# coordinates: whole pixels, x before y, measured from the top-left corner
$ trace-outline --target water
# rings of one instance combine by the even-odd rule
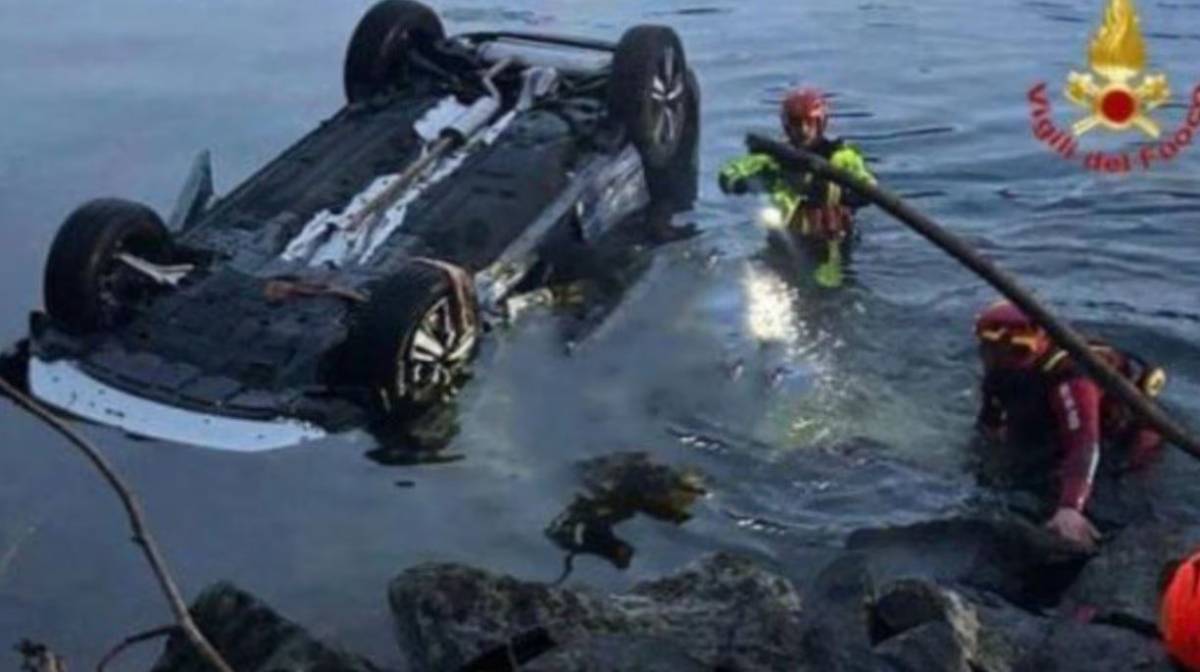
[[[638,517],[618,530],[639,552],[625,573],[594,557],[579,560],[574,579],[614,590],[720,547],[754,553],[799,576],[853,526],[914,520],[960,509],[979,492],[967,468],[977,370],[969,330],[972,317],[993,295],[980,282],[877,212],[866,213],[852,283],[839,293],[820,293],[763,262],[753,200],[723,198],[715,188],[715,172],[748,130],[775,131],[775,105],[785,88],[805,81],[835,93],[833,131],[858,140],[882,181],[966,238],[1079,323],[1170,367],[1167,402],[1181,417],[1195,418],[1200,407],[1200,280],[1197,275],[1200,149],[1146,174],[1102,177],[1061,161],[1031,138],[1024,92],[1043,79],[1057,92],[1069,69],[1083,69],[1084,43],[1101,15],[1100,2],[916,3],[826,1],[797,3],[608,0],[505,5],[462,0],[439,7],[450,29],[535,29],[609,37],[638,22],[666,22],[680,30],[704,90],[703,192],[695,217],[702,236],[667,248],[598,334],[568,356],[555,317],[541,313],[492,338],[460,407],[459,463],[422,467],[384,467],[364,458],[373,440],[356,433],[268,455],[243,456],[127,439],[107,429],[88,429],[139,491],[169,560],[189,596],[219,577],[244,585],[317,634],[394,664],[385,597],[387,579],[418,561],[464,561],[542,581],[556,577],[562,558],[540,533],[578,487],[571,463],[614,450],[640,448],[668,462],[693,464],[709,474],[714,493],[683,528]],[[0,342],[23,335],[27,311],[39,304],[42,260],[58,224],[75,205],[95,195],[122,195],[167,211],[196,151],[213,150],[219,191],[226,191],[340,105],[343,44],[366,3],[211,0],[202,4],[127,0],[90,3],[0,1],[0,284]],[[0,645],[27,636],[49,642],[81,666],[121,638],[170,620],[112,496],[70,447],[6,403],[0,408]],[[1179,99],[1194,86],[1200,4],[1142,2],[1152,66],[1167,72]],[[1176,453],[1151,477],[1167,515],[1195,519],[1195,465]],[[1179,125],[1186,111],[1179,104],[1155,113],[1168,129]],[[1060,125],[1071,114],[1057,97]]]

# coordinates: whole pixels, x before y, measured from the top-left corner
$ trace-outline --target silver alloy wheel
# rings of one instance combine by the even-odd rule
[[[444,396],[450,393],[469,359],[477,337],[473,325],[459,325],[455,315],[455,309],[450,297],[443,297],[436,302],[420,320],[401,359],[397,382],[402,395],[412,399],[432,401],[431,395],[440,391]]]
[[[678,60],[676,49],[668,46],[664,51],[651,84],[650,98],[654,103],[654,137],[656,144],[663,146],[672,146],[681,134],[686,120],[685,94],[686,88],[686,70]]]

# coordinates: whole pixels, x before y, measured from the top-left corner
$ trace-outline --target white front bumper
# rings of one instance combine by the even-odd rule
[[[99,423],[118,427],[136,435],[211,448],[239,452],[256,452],[285,447],[325,436],[325,431],[316,425],[295,419],[281,417],[271,420],[251,420],[192,411],[145,399],[106,385],[89,376],[70,361],[47,362],[31,356],[29,364],[29,387],[35,397],[70,414]]]

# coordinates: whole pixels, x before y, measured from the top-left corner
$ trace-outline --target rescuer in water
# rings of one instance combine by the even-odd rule
[[[1086,514],[1101,454],[1101,446],[1126,449],[1125,464],[1130,468],[1142,467],[1160,452],[1161,436],[1139,422],[1127,405],[1109,395],[1061,349],[1055,347],[1044,330],[1009,301],[1000,301],[987,308],[976,320],[975,331],[984,368],[981,408],[976,423],[986,437],[1025,447],[1057,444],[1058,485],[1055,511],[1046,524],[1050,530],[1091,550],[1100,536]],[[1093,341],[1091,351],[1127,378],[1151,398],[1158,395],[1167,381],[1163,370],[1105,344]]]
[[[719,173],[719,185],[724,193],[766,192],[771,199],[773,224],[798,237],[820,260],[814,279],[824,287],[836,287],[842,284],[842,260],[844,248],[854,239],[854,211],[865,204],[865,200],[833,183],[808,173],[786,169],[774,158],[766,154],[752,153],[729,162]],[[827,137],[828,105],[820,91],[810,88],[789,91],[781,105],[781,124],[790,143],[798,149],[817,154],[838,168],[874,185],[875,179],[869,171],[861,154],[842,140]]]

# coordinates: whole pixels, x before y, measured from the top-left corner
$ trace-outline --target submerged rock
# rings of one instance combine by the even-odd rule
[[[228,583],[218,583],[206,589],[189,609],[198,627],[233,668],[240,672],[372,672],[378,669],[365,659],[339,650],[317,641],[297,625],[280,616],[258,599]],[[211,667],[199,657],[184,636],[177,634],[168,639],[164,652],[154,666],[151,672],[211,672]]]
[[[637,660],[634,669],[674,669],[665,666],[682,660],[708,670],[722,664],[741,671],[774,670],[794,666],[801,657],[799,612],[801,598],[791,583],[744,559],[721,554],[708,556],[672,576],[639,584],[625,595],[596,595],[580,590],[548,587],[457,565],[423,565],[404,572],[392,584],[389,596],[394,616],[397,640],[413,671],[454,670],[498,648],[519,633],[545,627],[556,646],[542,659],[534,658],[535,669],[577,670],[618,669]],[[601,644],[625,642],[635,645],[630,651],[616,652]],[[613,668],[602,660],[625,661]]]
[[[679,469],[651,461],[647,453],[617,453],[585,461],[579,465],[585,493],[579,494],[544,530],[548,539],[567,552],[561,582],[571,573],[575,554],[589,554],[604,558],[620,569],[628,568],[635,553],[634,547],[616,535],[614,527],[639,513],[679,525],[690,519],[690,506],[706,492],[699,473],[689,469]]]
[[[696,500],[707,493],[701,473],[689,468],[679,468],[653,462],[646,452],[628,452],[602,456],[579,463],[579,470],[590,499],[612,503],[633,512],[640,512],[651,517],[670,522],[681,523],[690,519],[689,509]]]

